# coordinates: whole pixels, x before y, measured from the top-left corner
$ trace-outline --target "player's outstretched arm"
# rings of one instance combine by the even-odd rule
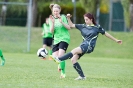
[[[71,16],[71,14],[67,14],[68,24],[71,26],[69,27],[75,28],[75,24],[73,24],[70,18]]]
[[[122,40],[119,40],[114,37],[108,33],[106,32],[105,31],[105,36],[118,43],[118,44],[122,44]]]

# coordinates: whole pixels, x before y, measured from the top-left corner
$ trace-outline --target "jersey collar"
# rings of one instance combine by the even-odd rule
[[[58,19],[58,16],[57,18],[55,17],[53,16],[55,15],[51,15],[55,18],[53,19]]]
[[[86,26],[96,26],[93,24],[89,25]]]

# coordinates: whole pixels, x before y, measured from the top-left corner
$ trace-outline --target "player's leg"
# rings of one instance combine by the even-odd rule
[[[79,55],[75,54],[71,59],[74,69],[76,70],[79,75],[80,76],[75,79],[76,80],[85,80],[86,78],[84,75],[83,71],[80,65],[77,61],[82,55],[81,54]]]
[[[43,48],[47,48],[46,42],[47,44],[47,39],[45,38],[43,38]]]
[[[58,66],[58,71],[61,72],[61,68],[59,63]]]
[[[55,49],[55,47],[52,51],[52,53],[53,51],[52,56],[57,57],[58,57],[59,50],[55,51],[54,52]],[[60,72],[61,71],[60,66],[60,64],[58,64],[58,71]],[[50,58],[51,58],[51,57],[50,56]]]
[[[49,47],[49,53],[48,51],[49,55],[52,55],[52,49],[53,48]]]
[[[81,54],[82,52],[81,48],[79,47],[78,47],[74,49],[70,52],[63,56],[58,59],[62,61],[64,60],[69,59],[70,59],[76,54]]]
[[[59,48],[59,44],[55,44],[54,46],[53,44],[52,51],[52,55],[50,56],[58,57],[59,50],[58,46]],[[60,64],[58,64],[58,71],[60,72],[61,71],[60,66]]]
[[[2,67],[5,63],[5,59],[3,55],[2,50],[0,50],[0,56],[2,61],[1,62]]]
[[[86,53],[91,53],[93,51],[93,47],[88,44],[89,43],[83,42],[77,50],[76,49],[74,50],[72,51],[75,52],[75,50],[77,51],[78,49],[82,51],[79,51],[82,53],[75,53],[73,57],[72,56],[71,60],[73,64],[73,66],[78,73],[79,75],[79,77],[74,80],[83,80],[87,78],[85,77],[81,67],[79,63],[78,64],[77,60]]]
[[[81,54],[82,52],[81,48],[79,47],[78,47],[74,49],[70,52],[62,56],[57,58],[58,57],[52,57],[57,63],[61,63],[60,62],[65,60],[70,59],[74,56],[73,55],[77,54]]]
[[[82,54],[87,53],[91,53],[93,51],[93,47],[88,44],[87,42],[84,42],[80,45],[81,46],[74,49],[70,52],[61,57],[55,57],[57,58],[53,57],[52,57],[57,63],[61,63],[59,62],[69,59],[73,57],[73,55],[77,54],[81,54],[84,53]]]
[[[53,60],[50,58],[50,55],[52,55],[52,43],[53,39],[52,38],[48,38],[48,44],[47,42],[48,50],[49,60]]]
[[[49,60],[52,60],[50,56],[51,54],[52,56],[52,48],[50,47],[48,47],[48,52]]]
[[[65,78],[66,74],[65,76],[65,69],[66,65],[65,61],[63,61],[59,63],[58,70],[59,72],[61,69],[61,76],[59,77],[64,78]],[[65,51],[63,49],[59,49],[58,57],[60,57],[65,54]]]
[[[66,74],[65,76],[65,61],[64,61],[58,64],[58,71],[62,73],[61,74],[60,78],[65,78]],[[57,51],[53,51],[52,56],[57,57],[58,57],[59,53],[59,50]],[[53,49],[55,50],[55,48]]]
[[[79,77],[74,80],[84,80],[85,78],[84,74],[81,67],[80,66],[80,65],[77,61],[79,57],[80,57],[85,53],[81,54],[82,52],[81,48],[79,47],[78,47],[74,49],[70,52],[61,57],[57,58],[60,62],[61,60],[60,64],[62,61],[69,59],[67,58],[71,58],[71,60],[73,64],[74,69],[78,72],[79,76]],[[79,55],[78,56],[78,54],[79,54]]]
[[[58,57],[59,50],[58,45],[59,47],[59,44],[55,44],[54,46],[53,44],[52,51],[52,56],[57,57]]]
[[[66,64],[66,62],[64,61],[62,61],[59,66],[61,67],[57,69],[60,69],[61,70],[61,74],[60,78],[65,78],[66,76],[65,70]]]
[[[58,57],[60,57],[64,55],[68,47],[68,43],[64,42],[60,42],[59,47],[59,52]],[[61,74],[61,78],[65,78],[66,74],[65,76],[65,70],[66,64],[65,60],[61,62],[60,63]]]
[[[43,48],[45,48],[46,50],[47,46],[47,38],[43,38]],[[44,60],[46,60],[46,58],[41,58]]]

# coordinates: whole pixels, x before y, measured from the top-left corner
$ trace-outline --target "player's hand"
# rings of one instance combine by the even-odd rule
[[[67,14],[67,18],[68,16],[69,18],[73,16],[71,14]]]
[[[116,42],[120,44],[122,44],[122,40],[117,40]]]

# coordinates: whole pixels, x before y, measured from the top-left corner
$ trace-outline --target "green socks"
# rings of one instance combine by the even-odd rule
[[[65,79],[65,61],[63,61],[61,62],[60,63],[61,75],[62,77],[63,75]]]
[[[52,55],[52,50],[49,50],[48,52],[49,60],[53,60],[50,58],[50,55]]]
[[[50,55],[52,55],[52,50],[49,50],[48,53]]]
[[[1,60],[1,65],[2,67],[5,63],[5,59],[2,53],[2,50],[0,50],[0,55],[2,62]]]

